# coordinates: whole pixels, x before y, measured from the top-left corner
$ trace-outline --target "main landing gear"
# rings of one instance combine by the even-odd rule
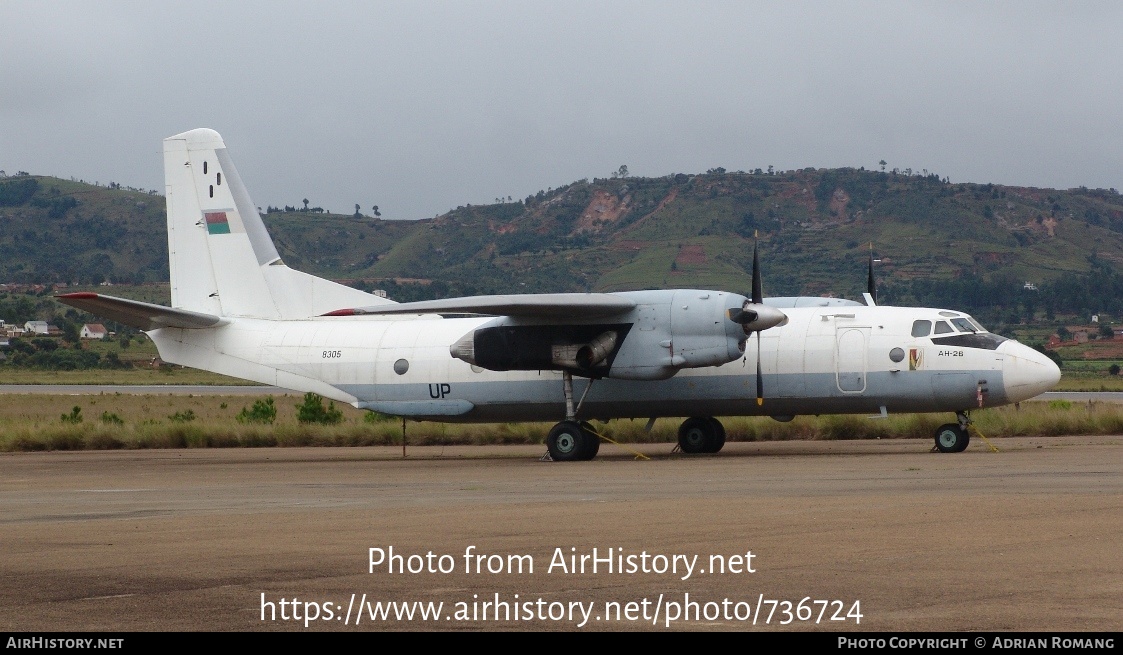
[[[547,446],[551,459],[555,461],[581,461],[593,459],[599,451],[600,441],[587,423],[579,423],[575,421],[568,420],[559,423],[551,429],[547,437]]]
[[[971,423],[968,411],[961,411],[956,414],[959,423],[951,423],[940,426],[935,432],[935,445],[933,450],[945,453],[962,452],[967,448],[970,441],[969,430]]]
[[[553,461],[585,461],[593,459],[599,451],[600,438],[590,424],[577,421],[576,416],[592,384],[592,378],[575,407],[573,399],[572,374],[563,370],[563,379],[566,404],[566,419],[553,427],[548,434],[546,441],[549,459]],[[721,422],[712,417],[691,417],[683,422],[678,431],[678,447],[686,454],[718,453],[726,443],[726,432]]]
[[[688,454],[709,453],[716,453],[720,451],[726,442],[726,434],[723,425],[716,419],[712,417],[691,417],[682,423],[678,431],[678,444],[681,451]]]
[[[549,457],[554,461],[576,461],[591,460],[599,452],[600,440],[588,423],[576,421],[576,415],[593,382],[591,378],[576,406],[573,401],[572,374],[568,371],[563,371],[564,390],[566,403],[566,420],[555,425],[549,432],[546,440]]]

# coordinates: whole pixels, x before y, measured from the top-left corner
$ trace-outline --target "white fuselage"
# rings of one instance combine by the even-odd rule
[[[760,340],[764,404],[757,406],[755,374],[757,336],[749,337],[744,357],[723,365],[684,369],[666,380],[624,380],[607,377],[593,381],[580,412],[582,418],[761,415],[783,416],[829,413],[955,411],[1019,402],[1050,388],[1060,376],[1052,362],[1027,346],[983,332],[985,339],[960,330],[947,334],[912,337],[916,321],[938,322],[965,315],[935,309],[855,306],[785,308],[788,323],[762,332]],[[450,346],[492,318],[443,318],[431,315],[403,318],[361,316],[282,321],[231,317],[227,325],[206,330],[164,328],[150,333],[165,360],[282,387],[313,392],[363,408],[420,419],[452,421],[559,420],[565,413],[561,371],[490,371],[451,357]],[[582,396],[589,381],[575,381],[575,395]],[[983,345],[950,345],[947,341],[986,341]]]

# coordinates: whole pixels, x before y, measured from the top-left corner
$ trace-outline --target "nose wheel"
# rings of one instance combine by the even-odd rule
[[[958,423],[951,423],[942,425],[936,430],[934,450],[943,453],[951,453],[962,452],[968,447],[970,440],[969,428],[971,424],[969,413],[965,411],[957,413]]]

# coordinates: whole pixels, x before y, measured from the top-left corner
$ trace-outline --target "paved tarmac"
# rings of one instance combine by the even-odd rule
[[[731,443],[718,456],[669,456],[666,444],[640,446],[654,459],[639,462],[620,447],[605,445],[594,462],[540,463],[541,447],[411,447],[406,460],[396,448],[292,448],[24,453],[0,454],[0,629],[21,631],[280,630],[665,630],[759,630],[966,631],[1121,630],[1123,614],[1123,437],[999,438],[997,454],[976,442],[963,454],[932,454],[929,440]],[[443,603],[435,619],[371,619],[379,601]],[[403,573],[380,563],[370,570],[370,548],[389,559],[391,546]]]

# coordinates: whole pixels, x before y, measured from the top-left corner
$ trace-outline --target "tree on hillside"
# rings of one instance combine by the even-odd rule
[[[621,165],[618,170],[611,175],[612,179],[620,178],[624,178],[628,177],[629,173],[627,165]]]
[[[304,207],[304,211],[308,211],[309,200],[305,197],[303,200]]]
[[[27,179],[9,181],[0,185],[0,206],[20,206],[32,197],[38,188],[38,181],[32,178]]]
[[[357,202],[355,205],[355,211],[353,215],[353,218],[357,219],[361,219],[362,215],[360,211],[360,206]]]
[[[381,216],[378,205],[374,205],[372,208],[373,212],[373,215],[377,218]]]

